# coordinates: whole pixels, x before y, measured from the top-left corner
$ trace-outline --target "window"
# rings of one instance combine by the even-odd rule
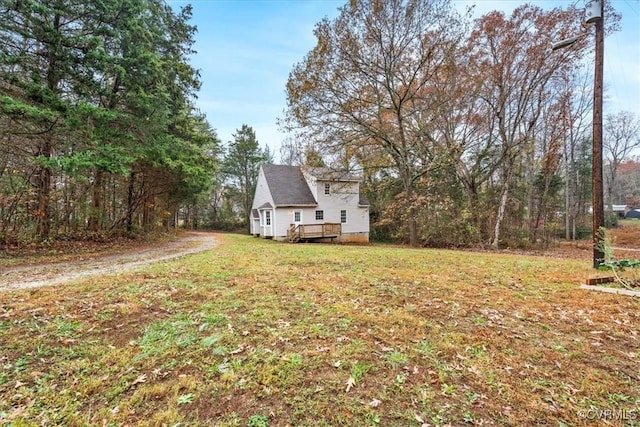
[[[341,210],[340,213],[340,222],[342,223],[346,223],[347,221],[347,211],[345,210]]]
[[[295,211],[294,214],[294,222],[296,223],[301,222],[301,212],[299,211]]]
[[[315,212],[315,216],[316,220],[324,220],[324,211],[322,210],[318,210],[316,211]]]
[[[330,195],[330,190],[331,188],[330,183],[325,183],[324,188],[324,194],[326,195]]]
[[[265,211],[265,222],[267,226],[270,226],[271,224],[271,211]]]

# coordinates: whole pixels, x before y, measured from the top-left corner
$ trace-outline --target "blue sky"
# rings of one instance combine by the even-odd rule
[[[278,160],[280,143],[287,136],[278,131],[277,118],[282,116],[286,105],[285,83],[294,64],[301,61],[314,46],[316,41],[312,32],[316,23],[326,16],[331,19],[338,15],[337,9],[348,0],[199,0],[185,1],[168,0],[169,4],[176,7],[193,4],[193,23],[198,29],[192,65],[201,71],[202,85],[196,105],[206,115],[209,122],[225,144],[233,139],[232,134],[244,124],[252,127],[261,146],[269,145]],[[605,114],[625,110],[640,114],[640,0],[609,0],[622,15],[621,32],[608,36],[605,42]],[[508,14],[526,0],[452,0],[461,10],[474,3],[477,16],[492,10],[501,10]],[[539,0],[530,2],[544,8],[567,7],[576,0]],[[584,0],[577,0],[579,7],[584,5]]]

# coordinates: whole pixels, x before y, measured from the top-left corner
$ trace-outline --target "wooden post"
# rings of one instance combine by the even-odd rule
[[[594,82],[593,105],[593,127],[592,178],[593,246],[593,266],[596,270],[604,261],[604,254],[602,250],[602,236],[600,232],[600,228],[605,226],[603,196],[603,143],[602,139],[603,135],[603,123],[602,117],[603,103],[603,75],[604,53],[604,0],[601,0],[601,18],[595,21],[595,65]]]

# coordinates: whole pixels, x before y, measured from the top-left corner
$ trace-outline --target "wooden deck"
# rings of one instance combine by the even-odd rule
[[[287,237],[290,242],[297,242],[305,240],[309,240],[325,238],[338,238],[341,234],[341,223],[324,223],[322,224],[292,224],[287,232]]]

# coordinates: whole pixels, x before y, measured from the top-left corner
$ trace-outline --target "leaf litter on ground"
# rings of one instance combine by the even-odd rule
[[[521,425],[544,424],[588,425],[579,412],[590,408],[634,410],[639,405],[640,305],[639,299],[590,293],[578,287],[590,270],[589,256],[578,259],[484,252],[406,249],[393,246],[291,245],[234,235],[218,235],[217,249],[114,276],[85,278],[72,284],[0,293],[0,422],[27,425],[43,424],[212,425],[245,425],[258,414],[269,414],[269,426],[302,425]]]

